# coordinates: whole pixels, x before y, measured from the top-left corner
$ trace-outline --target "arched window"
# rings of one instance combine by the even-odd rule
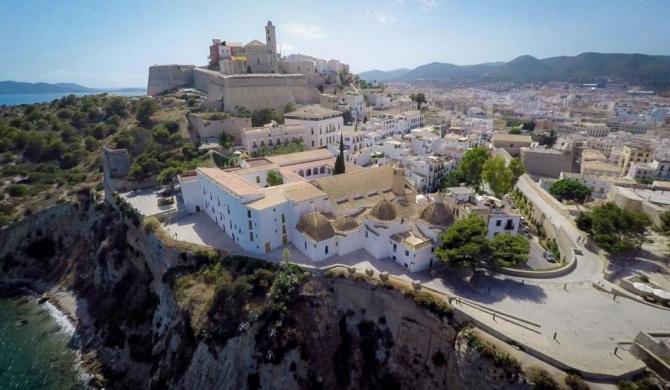
[[[298,174],[303,177],[305,176],[304,173],[304,171],[303,170],[299,170]]]
[[[273,146],[273,141],[271,140],[269,140],[268,144],[269,146]]]
[[[255,141],[252,143],[252,147],[255,148],[257,147],[257,145]]]
[[[276,143],[276,145],[281,145],[281,142],[279,138],[277,138]]]
[[[321,174],[325,173],[325,167],[323,166],[320,167],[320,172]]]
[[[325,253],[327,256],[329,252],[329,248],[326,244],[325,249]]]
[[[262,147],[265,146],[264,141],[261,140],[260,142],[260,146]]]
[[[306,172],[306,175],[309,176],[311,175],[311,169],[308,168]]]
[[[257,65],[260,66],[260,58],[257,58]]]
[[[307,243],[305,240],[304,247],[306,250],[307,248]]]

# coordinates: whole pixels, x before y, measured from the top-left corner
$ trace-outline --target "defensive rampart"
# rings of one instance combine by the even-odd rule
[[[194,65],[156,65],[149,68],[148,89],[148,94],[151,96],[155,96],[161,93],[178,87],[191,86],[193,83],[193,73]]]

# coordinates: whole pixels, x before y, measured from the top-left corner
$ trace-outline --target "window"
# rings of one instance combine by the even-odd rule
[[[367,239],[368,235],[368,231],[365,232],[365,236]]]
[[[306,250],[307,248],[307,243],[305,240],[304,247]]]
[[[501,226],[501,222],[503,222],[501,220],[497,220],[496,223],[496,225],[497,227]]]
[[[282,227],[282,234],[286,234],[287,233],[286,231],[286,227],[284,224]]]
[[[248,222],[248,227],[250,230],[253,229],[252,222],[250,219]]]
[[[256,183],[260,183],[260,176],[256,176]]]
[[[281,214],[281,222],[284,223],[286,222],[285,214]]]
[[[393,252],[395,253],[397,249],[397,244],[395,243],[393,243]]]
[[[249,232],[250,241],[254,241],[253,232]]]
[[[251,218],[251,211],[249,210],[247,210],[247,218]]]
[[[405,256],[409,256],[409,252],[407,249],[405,252]]]
[[[326,244],[325,249],[325,253],[327,256],[329,252],[329,248]]]

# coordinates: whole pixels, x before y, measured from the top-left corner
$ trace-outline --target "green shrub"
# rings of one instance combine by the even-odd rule
[[[556,390],[560,389],[559,385],[553,377],[545,370],[537,366],[531,366],[527,371],[527,376],[530,382],[534,384],[534,389],[541,390]]]
[[[426,308],[430,311],[437,315],[441,318],[447,316],[445,317],[451,318],[453,315],[453,308],[445,301],[436,297],[432,294],[424,291],[418,292],[410,291],[408,294],[412,297],[413,301],[419,306]]]
[[[638,389],[635,383],[630,381],[622,381],[624,380],[617,382],[617,389],[620,390],[638,390]]]
[[[588,384],[577,375],[573,374],[568,374],[565,378],[565,384],[572,390],[589,390],[590,388]]]
[[[648,277],[649,276],[644,275],[640,275],[642,276],[639,276],[639,280],[644,283],[649,283],[650,281]]]
[[[28,194],[28,190],[26,186],[17,184],[12,184],[7,187],[5,191],[8,195],[12,197],[19,198],[24,196]]]

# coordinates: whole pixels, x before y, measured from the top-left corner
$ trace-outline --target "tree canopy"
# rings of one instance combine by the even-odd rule
[[[511,267],[527,262],[530,249],[530,244],[524,237],[507,234],[498,234],[490,242],[487,238],[488,230],[485,220],[473,214],[466,218],[458,221],[448,229],[441,234],[441,245],[436,251],[436,257],[442,261],[453,267],[473,267],[489,264],[499,267]]]
[[[575,180],[563,179],[554,183],[549,190],[550,194],[551,194],[560,201],[565,200],[573,200],[581,201],[591,194],[591,189],[585,185]]]
[[[281,174],[275,170],[269,170],[267,174],[267,182],[268,186],[274,186],[283,184],[283,179]]]
[[[513,267],[519,264],[524,264],[528,261],[528,257],[530,250],[530,244],[527,239],[520,235],[502,234],[497,234],[490,242],[491,260],[495,266],[502,267]]]
[[[141,100],[138,105],[136,114],[136,118],[142,125],[146,126],[151,125],[151,116],[156,112],[158,108],[158,103],[152,98],[148,97]]]
[[[540,135],[539,140],[539,144],[541,145],[545,145],[546,148],[551,149],[554,145],[556,142],[558,137],[557,136],[554,130],[551,130],[548,134],[546,133]]]
[[[488,258],[489,246],[487,236],[488,230],[485,221],[477,215],[471,215],[466,218],[456,222],[448,229],[442,233],[441,238],[442,242],[436,251],[436,257],[451,266],[458,267],[474,267],[479,263],[482,258]]]
[[[463,172],[459,169],[456,169],[449,172],[446,177],[442,188],[454,187],[458,187],[462,183],[468,181]]]
[[[464,174],[467,179],[468,183],[473,185],[475,189],[479,189],[481,182],[483,166],[489,157],[489,151],[484,147],[479,146],[468,150],[464,153],[459,169]]]
[[[339,153],[336,159],[334,167],[333,175],[338,175],[344,173],[345,173],[344,149],[343,140],[343,136],[341,135],[340,145],[339,149]]]
[[[424,93],[414,93],[410,94],[410,99],[418,104],[418,108],[421,108],[421,105],[426,103],[427,101]]]
[[[497,198],[501,198],[505,194],[510,192],[513,188],[519,176],[514,175],[518,174],[523,165],[514,164],[515,173],[507,164],[506,159],[500,156],[496,156],[488,159],[484,164],[482,170],[482,181],[486,182]]]
[[[597,245],[598,245],[610,254],[617,254],[630,251],[633,251],[633,258],[644,243],[652,242],[649,237],[652,223],[649,217],[644,213],[620,207],[614,203],[606,203],[601,206],[596,207],[589,213],[583,212],[577,217],[576,222],[578,228],[590,234]]]

